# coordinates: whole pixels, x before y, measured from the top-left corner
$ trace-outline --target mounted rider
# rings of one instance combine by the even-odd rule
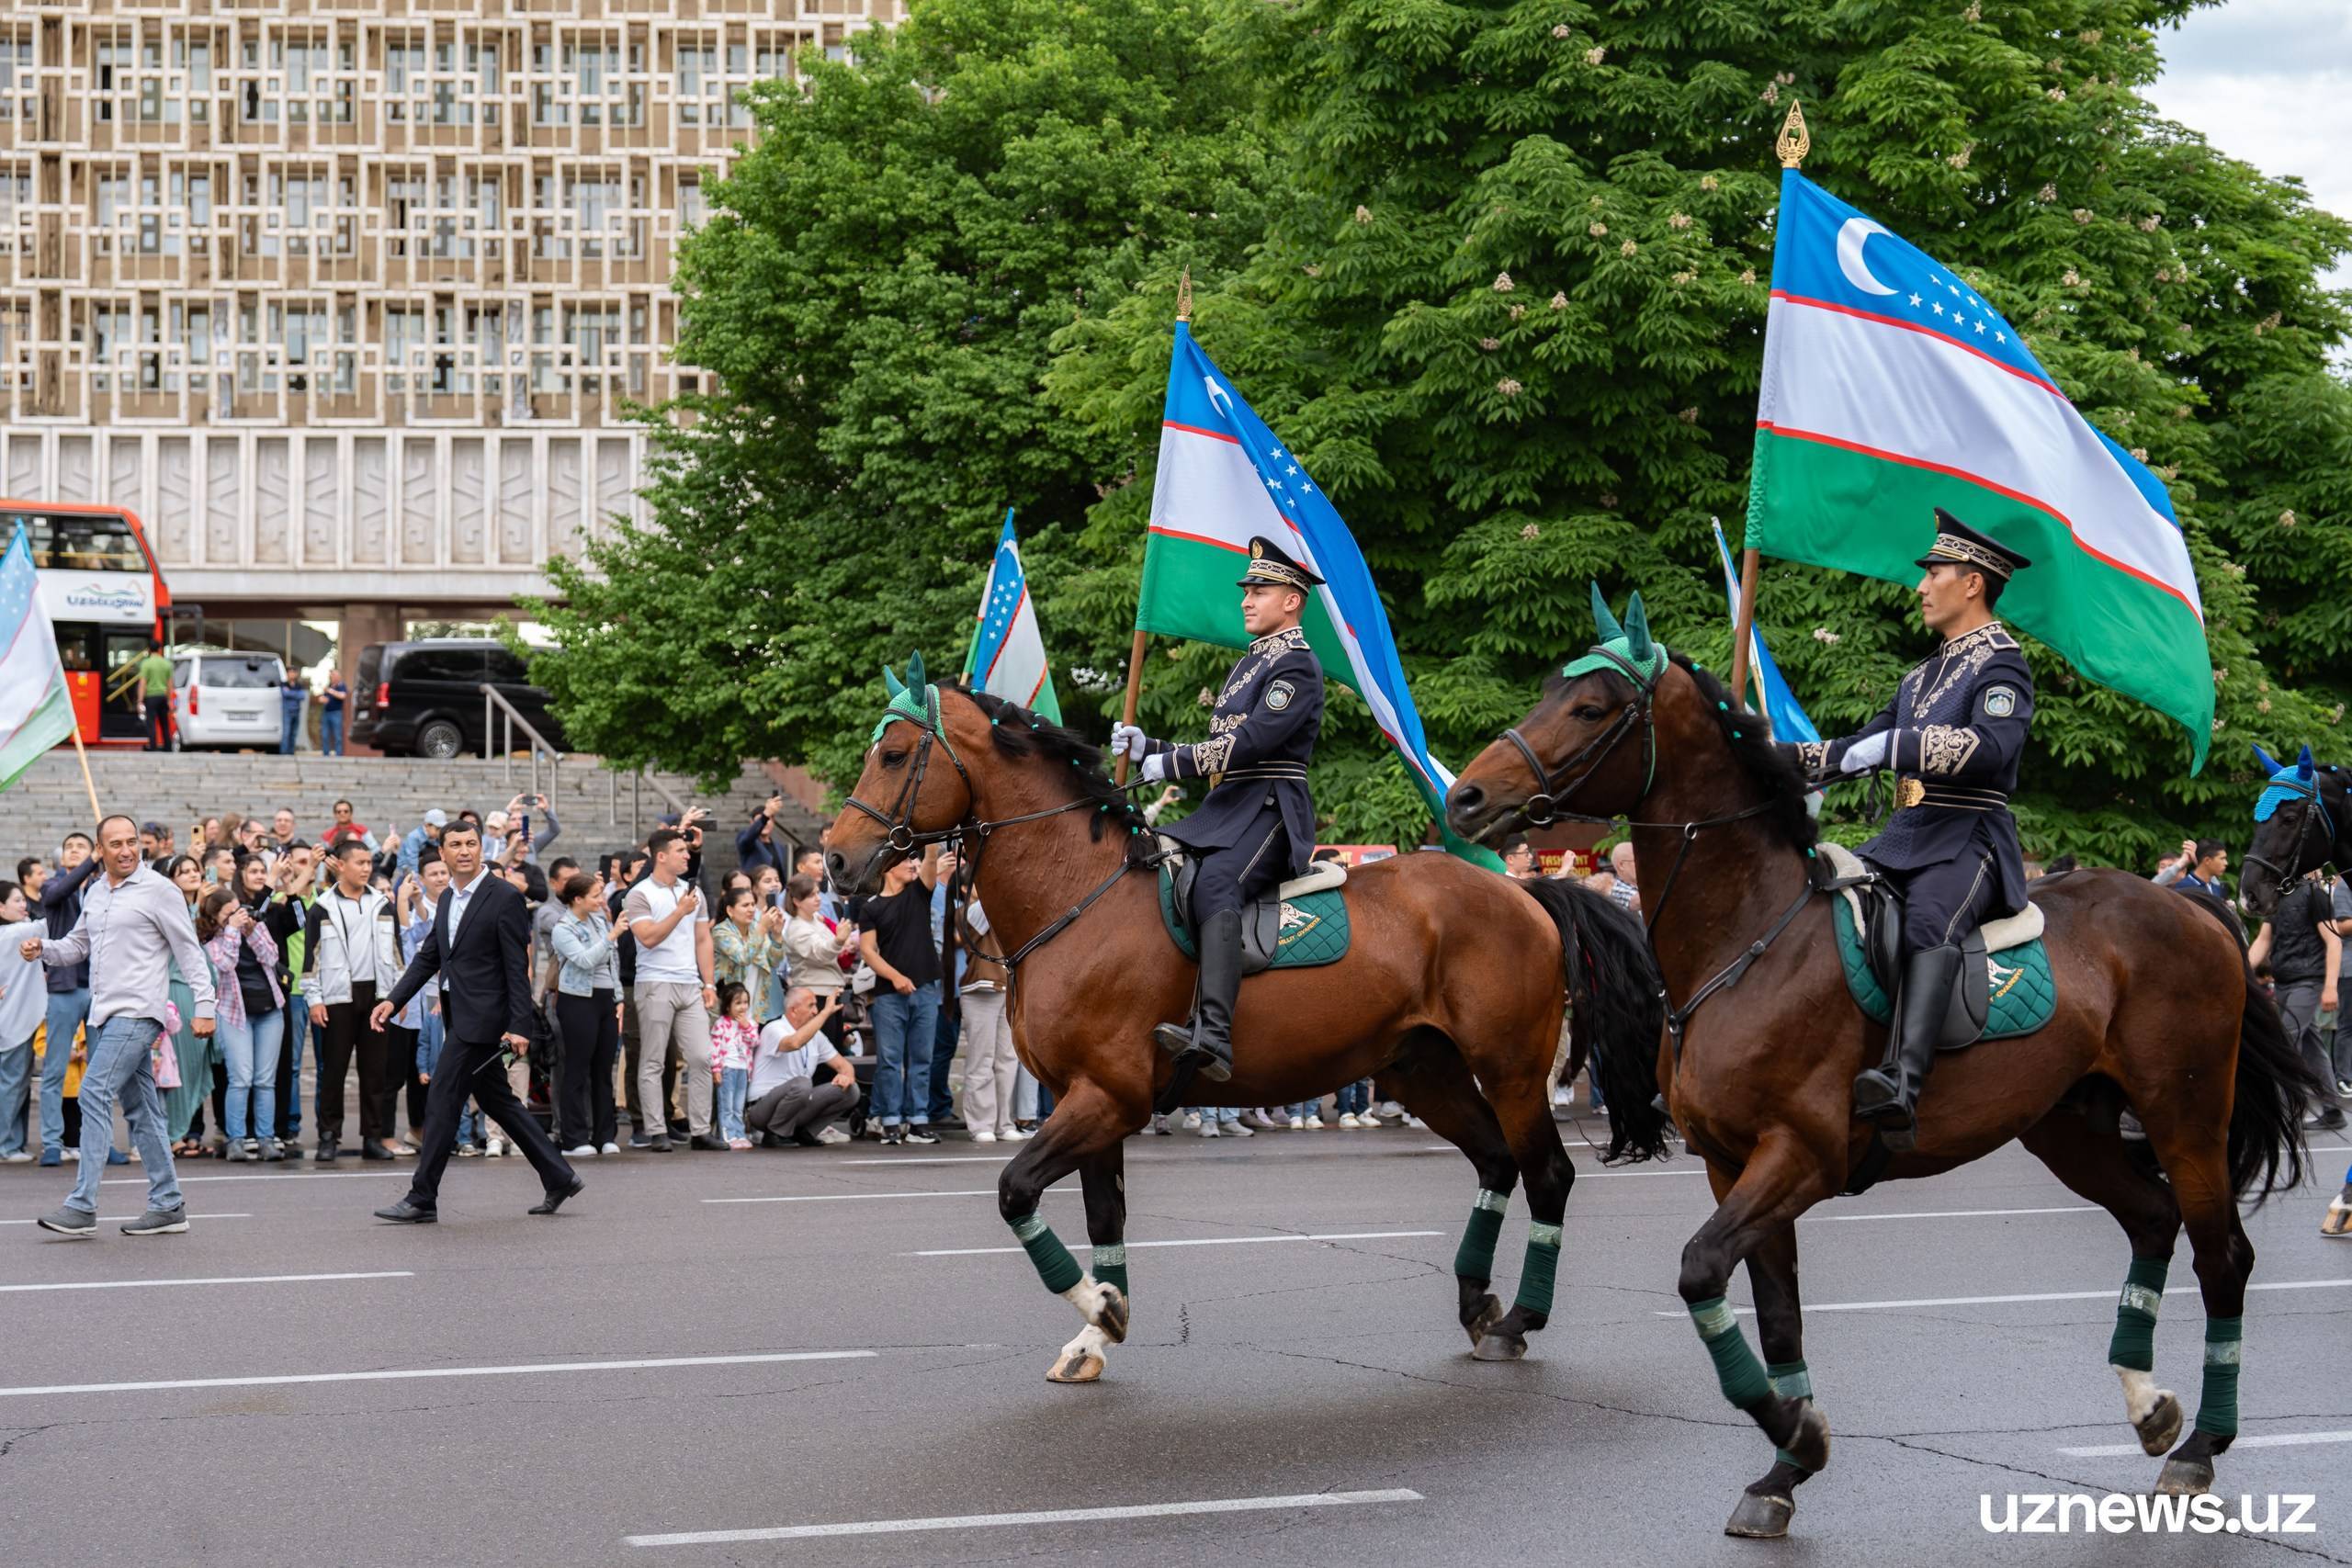
[[[1261,536],[1250,540],[1250,563],[1240,579],[1243,626],[1253,639],[1228,675],[1212,712],[1207,740],[1172,745],[1124,722],[1114,728],[1110,750],[1140,763],[1144,781],[1208,779],[1210,789],[1198,809],[1164,831],[1192,851],[1197,863],[1190,907],[1200,956],[1194,1016],[1189,1024],[1163,1023],[1153,1032],[1159,1045],[1213,1082],[1230,1078],[1232,1010],[1242,969],[1244,908],[1284,880],[1305,874],[1315,842],[1315,813],[1306,780],[1324,706],[1324,674],[1299,625],[1309,595],[1324,580]]]
[[[1889,768],[1897,775],[1895,808],[1883,829],[1859,852],[1900,888],[1905,899],[1900,941],[1903,967],[1884,1060],[1854,1080],[1855,1113],[1876,1121],[1888,1148],[1907,1151],[1916,1142],[1916,1107],[1962,967],[1961,940],[1981,922],[2025,908],[2026,882],[2017,827],[2007,807],[2034,708],[2033,682],[2017,642],[1994,614],[2012,575],[2030,561],[1939,507],[1935,544],[1917,563],[1926,570],[1917,587],[1923,621],[1944,637],[1943,647],[1905,674],[1894,699],[1862,730],[1839,739],[1785,746],[1807,774],[1827,776]]]

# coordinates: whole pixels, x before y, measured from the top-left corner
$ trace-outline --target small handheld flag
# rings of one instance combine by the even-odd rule
[[[1030,598],[1013,527],[1013,509],[1008,508],[977,618],[976,633],[964,671],[968,685],[1036,712],[1049,722],[1059,725],[1061,718],[1034,603]]]
[[[77,731],[52,626],[40,602],[26,531],[20,522],[0,564],[0,790],[8,787],[42,754]]]

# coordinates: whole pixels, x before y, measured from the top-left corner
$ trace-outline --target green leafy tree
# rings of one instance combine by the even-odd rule
[[[625,527],[550,573],[561,601],[539,612],[560,646],[533,661],[579,743],[627,762],[654,761],[722,777],[745,755],[789,756],[845,783],[878,707],[878,669],[919,648],[936,671],[960,661],[1004,506],[1015,504],[1037,592],[1051,593],[1064,536],[1124,473],[1127,443],[1078,426],[1040,396],[1051,334],[1080,310],[1131,289],[1158,255],[1183,253],[1229,267],[1254,236],[1269,164],[1254,127],[1256,85],[1222,44],[1219,0],[929,0],[895,31],[862,35],[854,63],[809,62],[806,90],[776,84],[755,96],[756,143],[712,189],[713,217],[681,250],[682,359],[711,372],[714,387],[653,415],[652,527]],[[1045,625],[1070,691],[1069,650],[1091,646],[1047,615]]]
[[[2156,117],[2140,93],[2158,70],[2158,27],[2185,14],[2190,0],[2039,0],[1894,6],[1850,0],[1652,7],[1538,0],[1307,0],[1256,13],[1247,30],[1292,186],[1245,265],[1219,273],[1194,257],[1198,334],[1337,502],[1381,581],[1434,750],[1458,763],[1532,702],[1541,675],[1591,639],[1584,582],[1641,591],[1668,637],[1721,669],[1729,650],[1710,517],[1737,538],[1745,502],[1778,192],[1773,143],[1792,98],[1803,98],[1814,130],[1806,173],[1950,265],[2018,326],[2086,416],[2168,477],[2199,571],[2220,691],[2217,765],[2192,782],[2178,728],[2034,651],[2041,696],[2019,812],[2031,848],[2134,863],[2186,832],[2243,818],[2245,740],[2322,735],[2343,714],[2352,396],[2325,363],[2346,326],[2346,302],[2318,281],[2352,236],[2292,183],[2268,178]],[[1904,587],[1775,564],[1759,596],[1763,624],[1797,691],[1830,732],[1868,716],[1929,644]],[[1147,291],[1090,305],[1060,335],[1049,389],[1089,434],[1127,439],[1128,465],[1148,473],[1167,345],[1175,247]],[[1340,836],[1418,836],[1419,811],[1359,714],[1339,708],[1318,762],[1317,796]],[[1096,506],[1065,593],[1100,617],[1131,593],[1148,496],[1136,485]],[[1181,654],[1146,687],[1155,726],[1181,726],[1200,656]],[[1869,826],[1847,814],[1832,830],[1857,839]]]

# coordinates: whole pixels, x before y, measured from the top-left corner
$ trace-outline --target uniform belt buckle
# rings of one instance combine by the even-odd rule
[[[1225,776],[1223,772],[1210,773],[1207,780],[1210,789],[1214,790],[1221,785]]]
[[[1924,783],[1919,778],[1905,777],[1898,780],[1895,792],[1895,803],[1898,809],[1915,807],[1922,804],[1926,794]]]

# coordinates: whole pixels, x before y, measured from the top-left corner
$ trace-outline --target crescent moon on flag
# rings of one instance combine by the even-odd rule
[[[1863,217],[1846,220],[1839,229],[1836,247],[1838,264],[1846,279],[1857,288],[1872,295],[1884,296],[1897,291],[1879,281],[1868,269],[1862,254],[1869,236],[1889,232],[1877,223]]]

